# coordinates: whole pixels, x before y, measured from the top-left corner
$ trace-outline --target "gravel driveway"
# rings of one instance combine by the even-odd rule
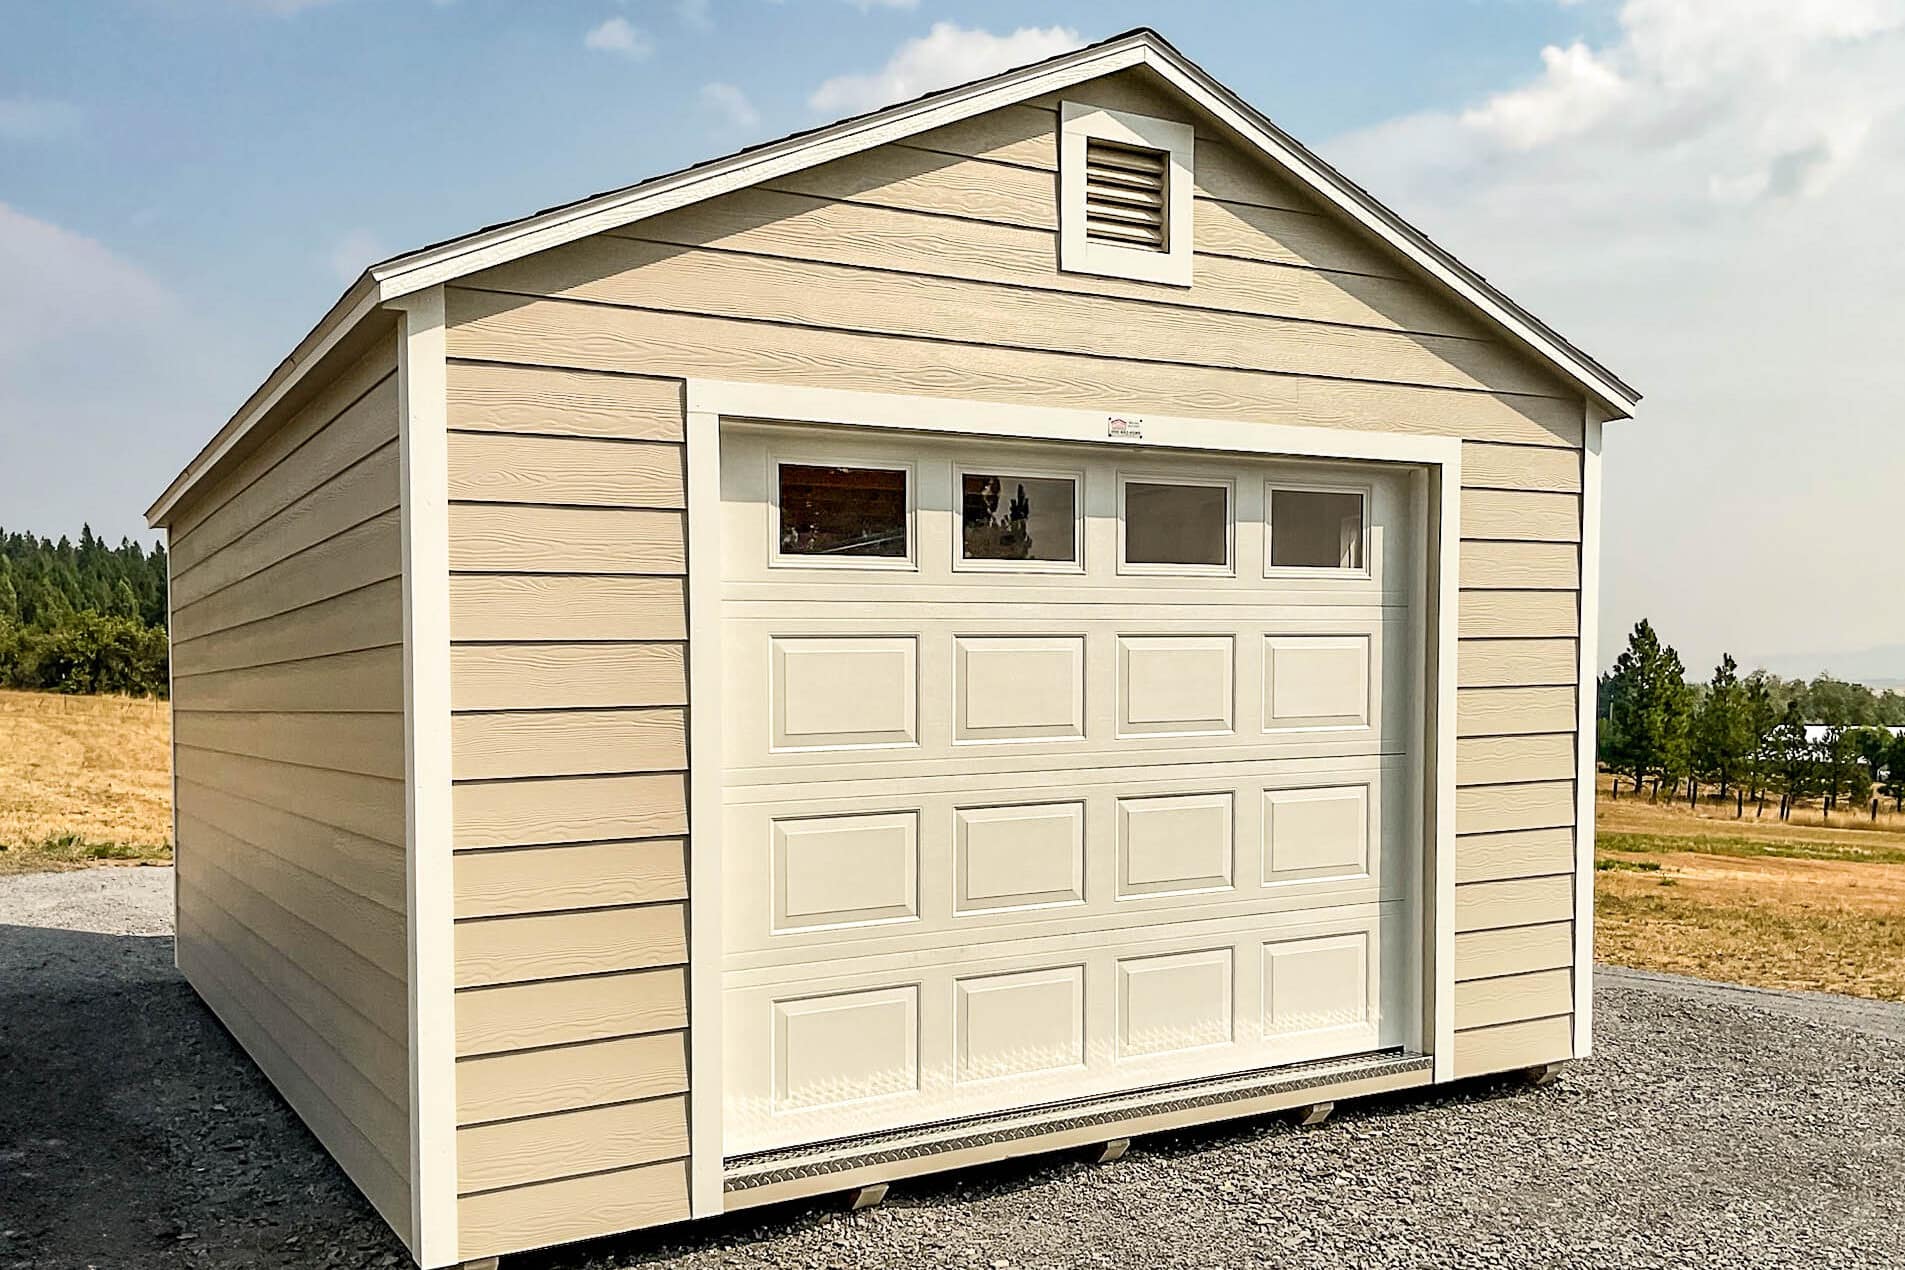
[[[1120,1164],[1094,1168],[1066,1155],[897,1184],[884,1208],[853,1216],[818,1202],[510,1260],[510,1267],[1003,1267],[1772,1266],[1905,1265],[1905,1006],[1749,990],[1612,970],[1599,979],[1596,1055],[1547,1091],[1492,1081],[1344,1106],[1322,1129],[1298,1131],[1275,1119],[1142,1139]],[[402,1264],[403,1252],[171,968],[169,869],[105,869],[0,881],[0,1267],[367,1266]]]

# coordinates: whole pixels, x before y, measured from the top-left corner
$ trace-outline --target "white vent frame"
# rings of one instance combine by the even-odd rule
[[[1195,135],[1191,124],[1103,108],[1064,100],[1060,104],[1059,170],[1059,266],[1062,271],[1102,275],[1189,288],[1193,280],[1193,175]],[[1086,142],[1090,139],[1158,151],[1166,158],[1166,247],[1162,251],[1089,239],[1086,226]]]

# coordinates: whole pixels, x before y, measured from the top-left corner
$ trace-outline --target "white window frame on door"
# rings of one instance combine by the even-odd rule
[[[1263,569],[1265,578],[1369,579],[1373,576],[1370,524],[1375,493],[1371,484],[1292,481],[1271,477],[1264,481],[1262,517],[1263,527]],[[1353,568],[1318,566],[1277,566],[1272,564],[1274,545],[1273,503],[1275,493],[1280,491],[1302,493],[1356,494],[1361,502],[1358,554],[1363,563]]]
[[[1123,576],[1235,577],[1237,572],[1238,491],[1234,480],[1193,474],[1176,474],[1163,471],[1120,469],[1117,474],[1116,516],[1117,520],[1117,550],[1116,573]],[[1127,489],[1132,484],[1159,486],[1189,486],[1225,489],[1225,560],[1221,565],[1213,564],[1159,562],[1132,562],[1127,559]]]
[[[952,495],[955,505],[951,568],[956,572],[990,572],[1076,575],[1086,573],[1085,549],[1086,477],[1083,468],[1058,468],[1007,461],[981,465],[958,461],[952,463]],[[1070,480],[1074,489],[1073,535],[1073,556],[1072,560],[1004,559],[967,558],[964,553],[963,512],[963,482],[967,475],[1008,475],[1049,480]]]
[[[919,569],[917,519],[918,481],[917,463],[849,456],[833,450],[791,451],[783,446],[770,449],[767,459],[768,531],[769,539],[767,559],[771,569],[868,570],[915,572]],[[903,556],[869,556],[788,554],[781,550],[781,469],[786,466],[867,470],[903,473],[905,488],[904,534],[906,551]]]
[[[1416,751],[1410,837],[1430,848],[1417,873],[1422,902],[1412,905],[1411,978],[1421,987],[1420,1011],[1412,1018],[1411,1043],[1432,1056],[1435,1082],[1454,1079],[1454,967],[1456,676],[1461,468],[1460,439],[1238,420],[1145,415],[1143,440],[1110,435],[1117,414],[1098,411],[690,378],[686,390],[690,738],[689,1001],[690,1212],[697,1217],[724,1212],[722,1126],[722,809],[723,793],[721,420],[782,422],[985,439],[1086,443],[1140,454],[1127,468],[1133,474],[1169,469],[1173,453],[1385,462],[1412,467],[1411,520],[1427,530],[1416,538],[1413,599],[1422,637],[1413,641],[1411,734],[1423,738]],[[1230,495],[1231,572],[1236,564],[1237,494]]]

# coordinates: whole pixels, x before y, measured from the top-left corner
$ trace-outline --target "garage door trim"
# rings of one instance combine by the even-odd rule
[[[1087,443],[1106,448],[1229,453],[1259,457],[1373,461],[1412,466],[1428,519],[1415,586],[1426,638],[1416,657],[1412,725],[1422,727],[1420,835],[1433,856],[1422,873],[1427,885],[1410,939],[1420,952],[1425,1043],[1437,1082],[1453,1079],[1455,666],[1461,441],[1454,438],[1235,420],[1157,416],[724,381],[692,379],[686,385],[690,744],[690,1204],[696,1217],[723,1212],[722,873],[720,832],[723,785],[720,435],[724,419],[1034,441]]]

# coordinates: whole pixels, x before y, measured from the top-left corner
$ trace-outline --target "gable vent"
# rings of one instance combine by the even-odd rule
[[[1160,252],[1168,250],[1166,153],[1160,151],[1122,145],[1091,137],[1085,141],[1085,230],[1087,239]]]

